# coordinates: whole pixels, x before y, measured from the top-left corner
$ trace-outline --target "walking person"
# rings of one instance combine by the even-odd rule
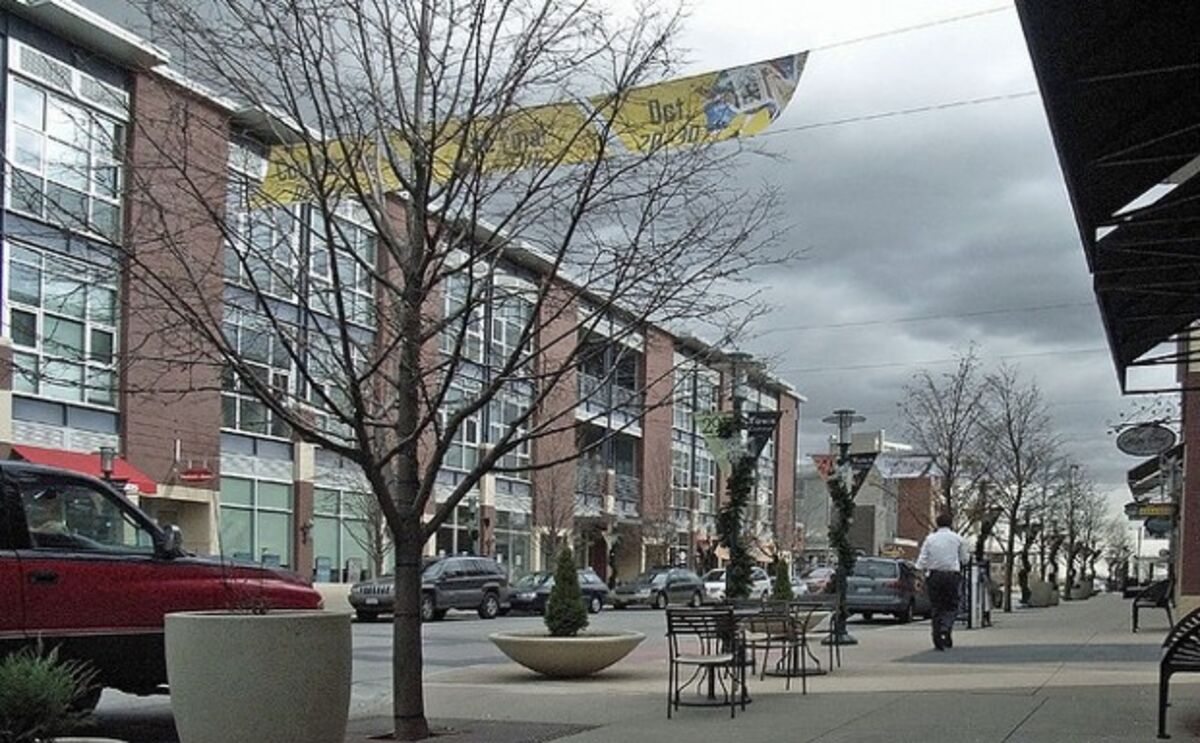
[[[969,558],[968,547],[965,540],[951,529],[952,521],[950,514],[942,513],[936,517],[937,530],[927,536],[923,543],[916,565],[918,569],[927,571],[927,588],[931,606],[932,636],[934,647],[940,651],[953,646],[952,631],[958,610],[958,597],[961,570]]]

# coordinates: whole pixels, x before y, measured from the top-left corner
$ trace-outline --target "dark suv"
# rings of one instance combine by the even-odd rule
[[[493,559],[469,556],[454,556],[439,559],[427,565],[422,572],[421,616],[424,621],[441,620],[449,609],[476,610],[481,618],[492,619],[510,609],[508,580],[504,569]],[[355,584],[351,588],[349,600],[360,621],[372,621],[381,614],[393,612],[394,575],[385,575],[373,580]]]

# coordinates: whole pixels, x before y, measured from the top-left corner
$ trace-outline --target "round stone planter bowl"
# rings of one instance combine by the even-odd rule
[[[637,632],[584,633],[573,637],[554,637],[544,633],[501,632],[489,635],[489,639],[509,658],[532,671],[551,678],[577,678],[592,675],[612,665],[625,657],[645,639],[645,635]]]

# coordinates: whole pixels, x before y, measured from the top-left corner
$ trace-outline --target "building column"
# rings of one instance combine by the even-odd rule
[[[311,577],[314,569],[314,548],[312,536],[314,509],[315,445],[296,441],[294,449],[293,520],[293,552],[292,559],[293,570],[304,577]],[[351,576],[352,580],[357,580],[357,576]]]

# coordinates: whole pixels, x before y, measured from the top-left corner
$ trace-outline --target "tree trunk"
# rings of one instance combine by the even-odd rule
[[[1074,541],[1068,542],[1067,557],[1066,591],[1063,597],[1066,600],[1072,600],[1072,590],[1074,586],[1076,574],[1075,566],[1076,554],[1076,549]]]
[[[1022,603],[1028,605],[1030,597],[1030,582],[1029,580],[1032,569],[1030,554],[1032,545],[1032,541],[1026,535],[1021,554],[1021,568],[1018,574],[1018,582],[1020,589]]]
[[[1015,558],[1016,509],[1014,508],[1010,516],[1005,557],[1005,588],[1003,598],[1003,612],[1012,613],[1012,593]]]
[[[419,514],[406,515],[402,534],[397,534],[393,634],[393,713],[395,738],[399,740],[420,740],[430,736],[430,730],[424,712],[422,669],[421,572],[422,540]]]

